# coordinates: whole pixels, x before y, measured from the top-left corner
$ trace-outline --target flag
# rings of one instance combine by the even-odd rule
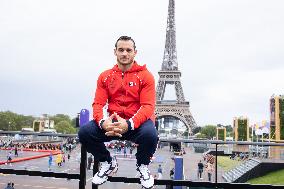
[[[267,121],[265,125],[266,128],[270,128],[270,122]]]

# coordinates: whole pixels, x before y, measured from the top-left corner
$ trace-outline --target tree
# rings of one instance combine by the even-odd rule
[[[192,130],[193,134],[196,134],[200,132],[201,131],[201,127],[199,126],[196,127]]]
[[[205,135],[200,133],[196,133],[196,137],[198,138],[202,138],[200,139],[205,138],[207,137]]]
[[[201,128],[201,132],[199,132],[207,137],[205,138],[211,139],[216,136],[216,126],[214,125],[207,125]]]
[[[187,138],[189,134],[188,129],[183,133],[183,136]]]
[[[231,125],[227,125],[226,127],[225,125],[226,131],[227,132],[233,132],[233,129]]]
[[[71,120],[71,125],[74,127],[76,127],[76,117]]]
[[[57,114],[53,116],[49,116],[50,121],[51,120],[54,120],[54,123],[55,125],[62,121],[66,121],[70,123],[71,125],[71,120],[69,116],[64,114]]]
[[[68,121],[62,120],[64,121],[61,121],[55,125],[55,128],[57,132],[65,134],[75,134],[77,130],[73,127],[72,126],[70,122]]]
[[[230,137],[231,136],[233,136],[233,129],[231,125],[227,125],[226,127],[225,125],[226,131],[226,135]]]
[[[8,131],[19,131],[24,127],[32,127],[33,123],[33,121],[38,118],[31,116],[26,116],[14,113],[10,111],[1,112],[0,110],[0,130]],[[69,116],[64,114],[57,114],[53,116],[49,116],[49,120],[54,120],[55,125],[56,125],[62,121],[65,121],[67,126],[66,128],[62,127],[61,129],[61,124],[59,124],[59,132],[64,131],[62,132],[69,133],[77,133],[78,129],[75,128],[75,118],[71,120]],[[70,125],[73,128],[69,128]]]
[[[0,112],[0,129],[2,130],[17,131],[21,130],[21,128],[29,126],[29,127],[33,125],[32,124],[34,119],[32,116],[26,116],[14,113],[10,111],[6,111],[4,112]]]

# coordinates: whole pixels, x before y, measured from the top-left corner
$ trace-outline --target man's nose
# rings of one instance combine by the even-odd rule
[[[122,53],[122,55],[127,55],[127,51],[125,49]]]

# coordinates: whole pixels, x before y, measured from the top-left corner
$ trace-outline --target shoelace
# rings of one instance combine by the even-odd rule
[[[149,171],[147,166],[143,165],[142,164],[139,168],[141,176],[141,178],[142,176],[144,180],[146,180],[150,178],[149,175]],[[146,177],[148,178],[145,178]]]
[[[99,171],[100,175],[99,173],[100,176],[103,172],[103,174],[110,168],[111,164],[110,164],[106,161],[107,162],[102,162],[100,167]]]

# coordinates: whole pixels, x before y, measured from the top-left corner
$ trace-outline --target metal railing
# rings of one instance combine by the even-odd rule
[[[181,139],[165,139],[161,138],[160,141],[163,142],[175,142],[191,143],[214,144],[215,146],[216,159],[215,162],[215,182],[197,182],[186,180],[175,180],[159,179],[154,181],[155,185],[164,185],[169,187],[167,188],[173,188],[173,186],[201,187],[204,188],[241,189],[239,188],[258,189],[263,189],[270,188],[272,189],[283,188],[283,186],[270,185],[266,184],[257,184],[235,183],[223,183],[217,181],[217,155],[218,145],[228,144],[247,145],[275,146],[284,146],[284,143],[260,142],[239,142],[229,141],[203,140]],[[7,174],[25,175],[32,176],[53,177],[57,178],[78,179],[79,181],[79,189],[85,189],[86,183],[87,152],[84,146],[81,146],[81,153],[80,172],[79,174],[50,172],[38,171],[19,170],[11,169],[4,169],[0,168],[0,173]],[[45,133],[19,132],[4,131],[0,131],[0,135],[13,135],[17,134],[24,135],[50,136],[65,137],[77,137],[77,134],[67,134]],[[141,179],[137,178],[115,177],[109,177],[108,181],[112,182],[135,183],[139,184]],[[98,167],[99,163],[95,161],[93,167],[93,175],[98,171]],[[97,189],[100,187],[93,184],[91,189]]]

